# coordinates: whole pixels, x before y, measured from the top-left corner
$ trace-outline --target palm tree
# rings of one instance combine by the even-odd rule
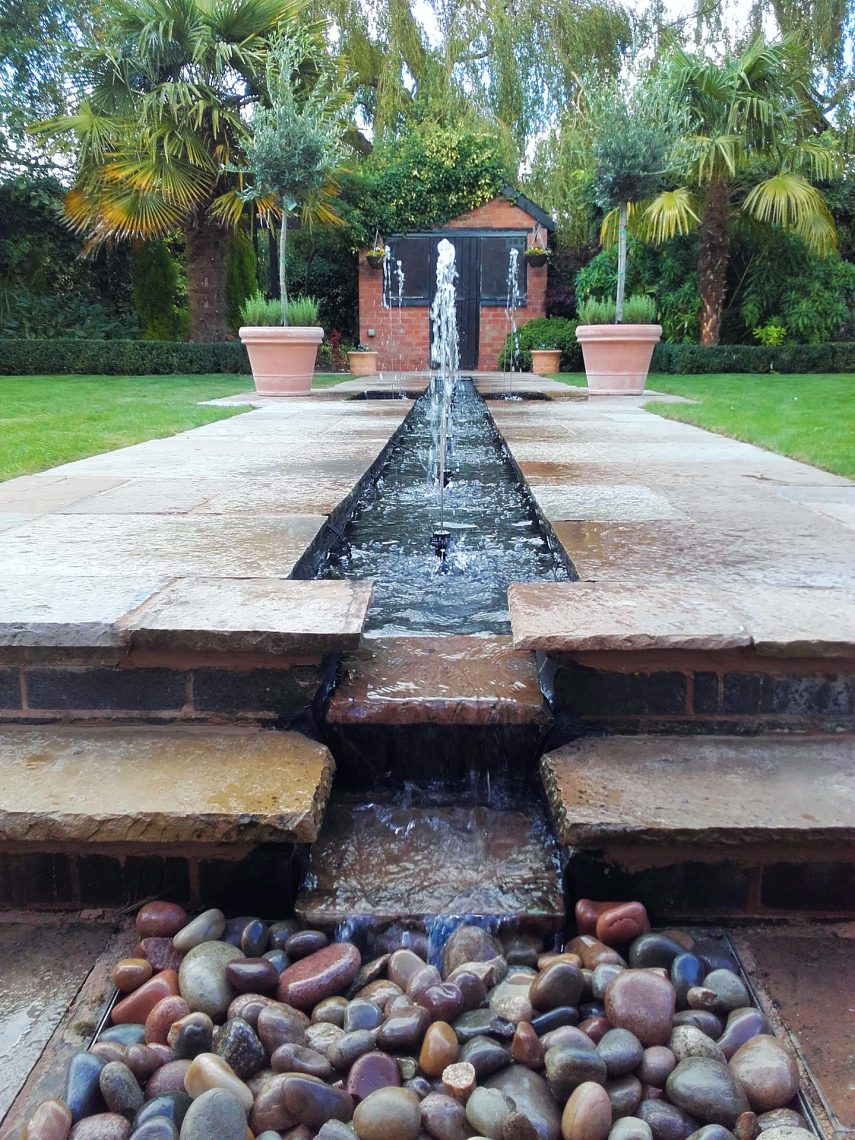
[[[149,240],[181,229],[185,242],[191,341],[221,341],[226,335],[225,271],[228,229],[238,223],[245,204],[240,196],[241,176],[233,171],[243,158],[247,108],[263,99],[267,50],[276,33],[295,25],[304,0],[107,0],[107,39],[86,56],[87,91],[73,114],[33,125],[32,131],[51,137],[73,134],[79,153],[79,172],[66,198],[66,214],[74,227],[87,236],[91,245],[120,239]]]
[[[676,180],[686,184],[660,193],[648,206],[644,215],[645,233],[657,241],[699,227],[698,269],[701,300],[700,326],[701,344],[718,344],[729,257],[729,221],[740,210],[758,221],[794,229],[817,254],[829,253],[835,246],[835,228],[823,196],[811,181],[828,179],[838,167],[838,156],[822,133],[824,125],[810,96],[799,53],[790,39],[769,44],[760,36],[754,38],[740,56],[718,63],[674,47],[664,62],[664,114],[683,116],[675,164]]]

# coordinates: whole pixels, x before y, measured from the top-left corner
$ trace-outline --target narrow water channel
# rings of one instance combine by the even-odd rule
[[[443,564],[432,547],[432,535],[442,526],[432,418],[435,410],[428,391],[416,401],[387,457],[385,464],[359,497],[341,530],[341,537],[326,551],[315,576],[375,581],[375,598],[366,623],[366,633],[378,635],[443,633],[509,633],[507,588],[513,582],[571,580],[576,572],[549,530],[520,477],[486,405],[469,379],[458,380],[450,421],[448,480],[442,506],[442,525],[450,535],[447,558]]]

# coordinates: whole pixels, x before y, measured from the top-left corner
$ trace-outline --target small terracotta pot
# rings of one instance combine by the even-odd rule
[[[576,335],[582,349],[589,392],[600,395],[620,395],[641,394],[644,390],[654,347],[661,337],[662,327],[656,324],[602,324],[577,326]]]
[[[556,373],[560,371],[560,366],[561,350],[555,349],[531,349],[531,355],[532,361],[531,368],[531,372],[536,375],[547,375]]]
[[[322,327],[296,326],[247,326],[239,328],[239,335],[247,350],[257,393],[267,396],[305,396],[310,394],[318,348],[324,336]]]
[[[352,351],[347,353],[350,373],[355,376],[364,376],[375,375],[377,372],[377,361],[378,353],[375,351]]]

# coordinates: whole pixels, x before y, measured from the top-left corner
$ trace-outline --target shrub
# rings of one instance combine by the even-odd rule
[[[223,342],[208,344],[181,342],[117,340],[76,340],[72,339],[26,340],[0,339],[0,375],[53,375],[74,374],[97,375],[164,375],[175,374],[250,373],[248,359],[241,342]]]
[[[649,324],[655,322],[657,313],[655,301],[650,297],[644,294],[633,294],[624,302],[623,319],[624,323],[635,324]]]
[[[545,344],[552,345],[562,351],[560,366],[562,371],[580,371],[582,367],[581,350],[575,338],[577,321],[561,317],[538,317],[524,324],[517,332],[517,344],[519,352],[518,367],[527,371],[531,366],[531,350]],[[509,333],[499,358],[499,368],[510,369],[513,346]]]
[[[163,241],[152,241],[140,246],[134,253],[133,266],[133,289],[134,307],[141,323],[141,339],[173,341],[180,338],[189,324],[189,314],[185,305],[181,304],[178,264]]]
[[[616,306],[614,300],[590,297],[578,306],[579,318],[579,323],[585,325],[608,324],[614,323],[616,315]]]
[[[260,290],[246,298],[241,306],[240,311],[241,324],[248,326],[274,326],[282,324],[282,306],[280,300],[276,298],[267,299]]]
[[[3,297],[2,322],[0,326],[0,338],[25,339],[42,339],[55,337],[94,340],[127,338],[136,334],[136,323],[130,314],[119,314],[108,309],[102,302],[89,300],[77,295],[40,296],[25,289],[15,288]]]
[[[654,350],[650,372],[674,374],[718,374],[737,373],[760,374],[775,372],[783,374],[836,373],[855,372],[855,345],[847,342],[816,345],[782,345],[773,347],[746,345],[719,345],[706,347],[697,345],[658,344]]]
[[[226,260],[226,273],[225,294],[227,323],[230,330],[236,332],[241,322],[241,306],[258,288],[257,275],[257,260],[253,244],[244,233],[236,232],[230,235]]]
[[[319,303],[316,298],[309,296],[298,296],[288,300],[286,305],[287,321],[288,326],[317,326],[319,317]]]

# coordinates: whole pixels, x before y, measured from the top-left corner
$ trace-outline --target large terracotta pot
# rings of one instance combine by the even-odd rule
[[[323,329],[319,327],[289,326],[248,326],[239,328],[239,335],[248,352],[256,389],[261,396],[309,396],[318,348],[323,338]]]
[[[548,349],[531,349],[531,356],[532,361],[531,368],[532,373],[536,375],[547,375],[559,372],[560,366],[561,351]]]
[[[349,370],[353,376],[364,376],[375,375],[377,372],[377,361],[378,353],[375,351],[352,351],[347,353],[348,357]]]
[[[661,337],[662,327],[656,324],[601,324],[578,326],[576,332],[577,339],[581,345],[589,390],[592,394],[607,395],[641,394],[644,390],[654,347]]]

